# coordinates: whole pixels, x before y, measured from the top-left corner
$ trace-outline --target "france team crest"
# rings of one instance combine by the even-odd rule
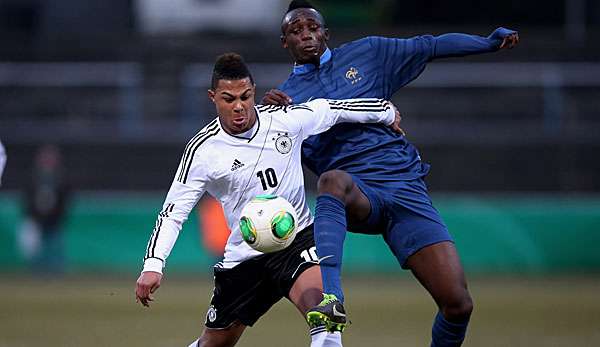
[[[360,81],[362,78],[362,76],[360,75],[358,70],[354,67],[350,67],[350,69],[346,72],[345,76],[350,82],[353,85]]]

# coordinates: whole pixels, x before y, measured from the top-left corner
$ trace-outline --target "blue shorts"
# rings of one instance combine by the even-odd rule
[[[453,241],[437,210],[433,206],[428,194],[425,182],[421,178],[409,181],[365,182],[352,175],[353,180],[370,201],[371,207],[371,212],[367,220],[358,224],[348,224],[348,231],[367,234],[382,234],[384,239],[402,267],[406,269],[406,260],[413,254],[424,247],[444,241]]]

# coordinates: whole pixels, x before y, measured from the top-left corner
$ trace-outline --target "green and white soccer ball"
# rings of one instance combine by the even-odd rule
[[[284,249],[292,243],[296,235],[298,219],[294,207],[284,198],[274,195],[259,195],[249,202],[242,210],[239,223],[242,236],[245,242],[254,249],[266,253],[275,252]]]

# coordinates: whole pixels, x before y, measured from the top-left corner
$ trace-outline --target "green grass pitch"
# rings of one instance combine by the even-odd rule
[[[134,295],[135,274],[132,278],[117,278],[100,275],[95,278],[70,278],[58,280],[3,276],[0,282],[0,347],[51,346],[129,346],[152,347],[177,346],[186,347],[202,330],[204,317],[212,288],[211,279],[205,276],[200,279],[166,277],[152,307],[147,309],[135,304]],[[597,275],[589,277],[527,278],[478,277],[470,279],[470,289],[476,305],[465,346],[570,346],[600,346],[600,279]],[[366,277],[345,279],[347,303],[346,308],[353,323],[344,335],[344,346],[428,346],[431,322],[435,309],[430,299],[417,283],[403,274],[399,279],[371,278]],[[305,324],[296,309],[284,299],[243,335],[237,346],[309,346],[309,341]]]

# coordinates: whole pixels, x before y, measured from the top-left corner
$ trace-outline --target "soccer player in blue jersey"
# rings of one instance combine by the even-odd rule
[[[439,308],[432,327],[432,346],[460,346],[464,338],[473,306],[457,251],[446,227],[430,199],[423,178],[429,171],[429,165],[422,162],[417,150],[405,137],[378,125],[337,125],[325,133],[311,137],[304,142],[303,153],[304,164],[319,176],[315,224],[315,239],[321,267],[324,289],[324,301],[306,314],[310,325],[326,323],[330,330],[343,330],[346,324],[340,275],[343,245],[346,231],[382,235],[403,269],[409,269],[431,295]],[[295,62],[292,73],[282,85],[266,94],[262,103],[280,104],[299,103],[315,98],[343,99],[347,98],[374,97],[388,99],[399,89],[419,76],[429,62],[435,59],[490,52],[515,46],[519,41],[517,32],[500,27],[487,37],[454,33],[439,36],[423,35],[407,39],[368,37],[351,42],[330,50],[327,45],[329,34],[322,16],[309,2],[293,0],[282,22],[282,45],[289,51]]]

